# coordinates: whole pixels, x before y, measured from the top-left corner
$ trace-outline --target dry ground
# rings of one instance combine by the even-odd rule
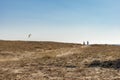
[[[50,42],[37,42],[17,41],[0,41],[0,80],[120,80],[120,46],[99,45],[83,46],[79,44],[62,43]]]

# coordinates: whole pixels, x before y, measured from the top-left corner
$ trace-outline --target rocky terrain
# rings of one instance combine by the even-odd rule
[[[94,45],[84,46],[80,44],[67,43],[47,42],[40,42],[30,41],[32,42],[24,41],[0,41],[0,80],[120,80],[120,46],[100,45]]]

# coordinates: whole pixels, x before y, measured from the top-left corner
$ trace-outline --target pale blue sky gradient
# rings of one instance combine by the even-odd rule
[[[120,44],[120,0],[0,0],[0,39],[9,40],[30,40],[45,41],[74,42],[82,43],[84,41],[90,41],[90,43],[99,43]],[[30,32],[32,35],[30,39],[27,39],[27,36]]]

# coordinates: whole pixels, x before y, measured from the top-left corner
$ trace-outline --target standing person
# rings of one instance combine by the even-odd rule
[[[87,45],[89,45],[89,41],[87,41]]]
[[[83,45],[85,45],[85,41],[83,41]]]

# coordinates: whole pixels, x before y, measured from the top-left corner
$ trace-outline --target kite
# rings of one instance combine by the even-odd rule
[[[28,38],[30,38],[32,34],[30,34],[29,33]]]

